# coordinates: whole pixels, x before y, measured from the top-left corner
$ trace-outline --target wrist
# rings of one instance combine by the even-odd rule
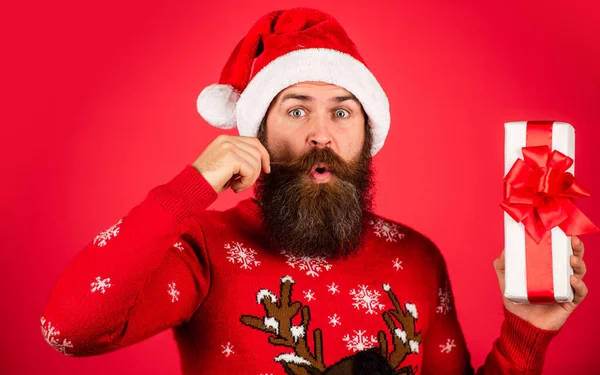
[[[197,214],[203,211],[217,199],[218,194],[205,178],[191,165],[187,165],[183,170],[167,183],[159,186],[151,190],[149,194],[156,201],[162,205],[165,210],[171,213],[177,220],[181,220],[191,215]]]
[[[505,318],[501,328],[501,334],[496,344],[504,356],[518,368],[526,370],[541,370],[543,366],[547,349],[551,341],[560,331],[560,329],[552,330],[539,328],[508,310],[505,306],[504,311]]]

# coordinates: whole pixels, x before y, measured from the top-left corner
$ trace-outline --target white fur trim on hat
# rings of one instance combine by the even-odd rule
[[[236,118],[236,104],[240,96],[238,92],[231,85],[213,84],[204,88],[199,95],[197,99],[197,109],[201,116],[210,124],[216,127],[224,129],[230,129],[235,127],[237,123]]]
[[[241,136],[256,136],[260,123],[265,115],[271,102],[280,91],[296,83],[310,81],[318,81],[330,83],[341,87],[352,93],[361,103],[369,118],[373,133],[373,142],[371,154],[375,155],[382,147],[390,127],[390,115],[388,98],[380,85],[374,76],[365,65],[350,55],[335,50],[323,48],[308,48],[290,52],[275,59],[261,69],[249,83],[238,99],[236,108],[237,114],[237,127]]]

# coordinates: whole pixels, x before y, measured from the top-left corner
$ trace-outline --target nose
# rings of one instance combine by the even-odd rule
[[[315,121],[309,132],[308,139],[311,147],[315,147],[319,148],[330,147],[332,142],[332,136],[326,121]]]

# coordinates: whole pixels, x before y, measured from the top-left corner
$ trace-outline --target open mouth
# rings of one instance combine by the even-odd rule
[[[331,171],[328,169],[326,164],[322,163],[318,163],[313,169],[311,174],[313,178],[316,182],[325,182],[329,179],[331,175]]]
[[[321,174],[322,174],[328,171],[329,170],[326,164],[324,163],[318,163],[313,167],[313,171],[318,173]]]

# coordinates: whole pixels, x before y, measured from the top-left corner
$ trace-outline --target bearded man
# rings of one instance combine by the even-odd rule
[[[51,294],[41,318],[42,330],[48,343],[63,354],[78,356],[98,355],[139,342],[168,328],[173,330],[181,358],[181,374],[467,374],[475,372],[456,313],[451,285],[443,256],[430,239],[407,226],[372,213],[373,181],[372,157],[382,148],[390,125],[388,98],[343,28],[332,16],[313,9],[298,8],[271,12],[260,18],[235,48],[223,70],[219,83],[205,88],[198,97],[198,111],[209,124],[226,129],[237,127],[240,136],[219,135],[204,151],[169,182],[151,189],[147,197],[108,229],[98,234],[67,267]],[[541,373],[547,347],[585,293],[582,241],[573,236],[576,298],[571,305],[522,306],[503,301],[505,318],[499,336],[477,374]],[[228,188],[237,193],[253,187],[255,195],[226,211],[207,209]],[[503,296],[503,257],[494,262]]]

